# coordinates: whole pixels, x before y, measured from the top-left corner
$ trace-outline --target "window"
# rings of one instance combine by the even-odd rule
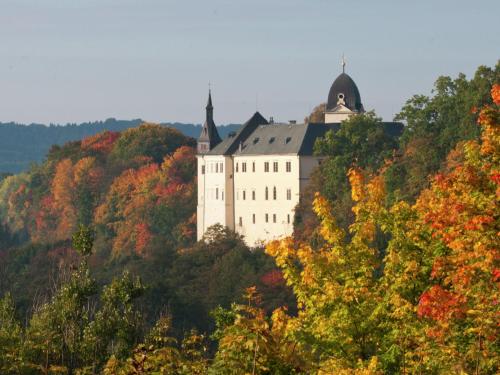
[[[291,200],[291,189],[287,189],[286,194],[287,200]]]
[[[236,163],[236,166],[235,171],[238,172],[238,163]]]
[[[276,214],[273,214],[273,223],[276,223]]]
[[[269,190],[267,186],[265,189],[265,200],[268,200],[269,198]]]
[[[291,172],[291,161],[287,161],[286,164],[286,172]]]
[[[269,162],[264,162],[264,172],[269,172]]]
[[[256,200],[256,191],[254,190],[252,190],[252,200]]]
[[[277,198],[277,191],[276,187],[273,187],[273,199],[276,200]]]
[[[215,165],[216,169],[215,172],[218,173],[219,171],[219,163],[216,163]]]
[[[252,162],[252,172],[255,172],[255,162]]]
[[[220,173],[223,173],[223,165],[224,165],[221,161],[220,165],[220,169],[219,167],[220,170]]]
[[[287,223],[290,224],[290,214],[287,214]]]
[[[241,228],[242,224],[242,217],[239,217],[239,225]]]
[[[269,216],[266,212],[265,217],[265,222],[268,223],[269,221]]]
[[[278,162],[276,161],[274,162],[273,163],[273,172],[278,172]]]
[[[246,162],[243,162],[242,165],[242,172],[246,172]]]
[[[215,199],[218,200],[219,196],[219,188],[216,188]]]
[[[202,165],[201,168],[201,174],[205,174],[205,165]]]
[[[256,215],[254,214],[252,214],[252,221],[254,225],[256,222]]]
[[[245,200],[246,200],[246,190],[243,190],[242,193],[242,199]]]

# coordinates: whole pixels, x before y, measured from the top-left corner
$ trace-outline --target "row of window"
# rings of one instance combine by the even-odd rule
[[[216,189],[208,189],[208,194],[210,199],[220,200],[218,199],[224,200],[224,189],[214,188]],[[236,200],[241,200],[239,199],[246,200],[247,198],[247,190],[243,189],[236,191]],[[265,200],[269,200],[270,196],[270,188],[266,186],[264,194]],[[292,194],[291,189],[286,189],[286,200],[292,200]],[[272,193],[272,199],[277,201],[277,188],[273,186]],[[256,200],[256,190],[251,190],[251,200]]]
[[[204,174],[206,173],[204,172],[211,173],[223,173],[224,169],[224,163],[222,162],[217,162],[215,163],[207,163],[206,167],[205,165],[202,165],[201,168],[201,173]],[[207,171],[206,169],[207,166]]]
[[[219,200],[219,199],[223,201],[224,199],[224,189],[214,188],[210,189],[207,189],[207,198],[213,200]]]
[[[277,223],[277,216],[276,214],[272,214],[272,216],[269,215],[271,214],[266,213],[264,217],[265,223],[269,223],[270,218],[271,216],[272,217],[272,221],[273,223]],[[240,215],[239,219],[238,224],[240,227],[243,226],[243,219]],[[256,214],[252,214],[252,224],[256,224]],[[290,224],[291,220],[290,214],[287,214],[286,222],[289,224]]]
[[[278,161],[274,161],[272,162],[273,172],[279,172],[279,163]],[[247,170],[247,162],[241,162],[241,172],[246,174]],[[265,160],[264,165],[264,172],[270,172],[270,162]],[[285,164],[285,171],[287,172],[291,172],[291,161],[286,161]],[[256,171],[256,162],[252,162],[251,165],[251,171],[254,172]],[[240,172],[239,163],[238,161],[235,165],[235,172]]]
[[[210,173],[224,173],[224,162],[216,162],[214,163],[207,163],[207,165],[201,165],[201,174]],[[272,162],[273,172],[279,172],[279,162],[277,161]],[[285,172],[291,172],[291,161],[285,161]],[[247,170],[247,162],[241,162],[241,172],[246,174]],[[270,162],[266,161],[264,164],[264,172],[270,172]],[[251,171],[254,172],[256,171],[256,162],[251,162]],[[240,168],[239,161],[235,165],[235,172],[239,172]]]
[[[244,189],[240,190],[236,190],[236,199],[238,200],[243,199],[241,200],[246,200],[247,198],[247,191]],[[270,191],[269,187],[265,187],[264,196],[265,201],[270,199],[270,195],[271,189]],[[272,197],[273,201],[278,199],[278,195],[277,188],[273,186],[272,191]],[[291,200],[292,196],[291,189],[286,189],[286,198],[287,200]],[[256,200],[256,190],[252,190],[251,193],[251,200]]]

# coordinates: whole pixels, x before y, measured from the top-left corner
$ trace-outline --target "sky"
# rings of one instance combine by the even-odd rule
[[[61,0],[0,0],[0,122],[37,123],[74,123],[110,119],[141,119],[153,122],[203,122],[209,81],[212,88],[216,124],[243,123],[258,109],[266,117],[274,117],[275,121],[301,120],[318,104],[325,101],[332,82],[341,71],[340,58],[345,54],[347,72],[357,84],[365,107],[390,122],[408,98],[416,94],[430,94],[435,80],[440,75],[456,76],[460,71],[471,77],[479,65],[494,66],[500,57],[500,33],[499,28],[500,0],[349,0]]]

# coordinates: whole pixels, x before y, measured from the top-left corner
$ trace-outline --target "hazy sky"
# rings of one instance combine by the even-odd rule
[[[325,101],[332,81],[341,72],[340,59],[344,51],[347,61],[346,70],[358,84],[365,109],[372,109],[389,121],[408,97],[418,93],[428,94],[438,75],[472,74],[479,65],[493,66],[500,57],[500,0],[364,0],[248,0],[177,0],[0,0],[0,121],[59,123],[101,120],[111,117],[122,119],[140,118],[157,122],[177,121],[198,123],[203,121],[208,82],[212,82],[216,123],[243,123],[258,108],[265,117],[273,116],[277,121],[302,120],[316,104]]]

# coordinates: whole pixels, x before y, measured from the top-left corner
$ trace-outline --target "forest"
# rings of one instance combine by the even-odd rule
[[[50,148],[44,160],[20,174],[0,174],[0,374],[497,374],[500,370],[500,253],[499,249],[500,147],[500,62],[494,67],[479,66],[474,76],[439,77],[430,96],[416,95],[408,100],[395,119],[406,124],[401,138],[389,136],[374,111],[345,120],[340,128],[316,142],[314,153],[325,156],[295,212],[294,235],[258,248],[248,248],[239,235],[219,225],[211,228],[203,241],[196,242],[196,175],[195,140],[170,127],[146,123],[121,131],[106,131]],[[321,111],[321,104],[305,120],[315,121]]]
[[[139,119],[131,120],[119,120],[110,118],[104,121],[89,122],[78,124],[72,124],[60,125],[52,124],[48,126],[40,124],[34,124],[26,125],[14,123],[0,123],[0,179],[2,173],[19,173],[29,170],[32,163],[42,163],[51,146],[56,145],[61,146],[67,142],[80,140],[104,131],[123,131],[130,128],[139,126],[143,121]],[[201,130],[201,125],[178,123],[160,124],[174,128],[191,137],[197,137]],[[223,136],[238,129],[240,125],[231,124],[219,127],[219,133]]]

